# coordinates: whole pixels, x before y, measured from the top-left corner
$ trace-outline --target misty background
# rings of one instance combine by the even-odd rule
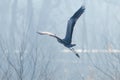
[[[73,37],[72,42],[78,45],[73,48],[78,49],[106,49],[115,49],[120,50],[120,1],[118,0],[73,0],[17,0],[0,0],[0,80],[102,80],[100,79],[109,80],[120,80],[120,54],[118,53],[80,53],[80,60],[71,52],[66,53],[66,52],[62,51],[67,49],[62,45],[58,43],[55,39],[48,36],[41,36],[36,33],[38,31],[48,31],[54,33],[62,38],[64,37],[66,32],[67,22],[72,15],[80,8],[83,3],[86,9],[84,13],[78,20],[75,26],[75,28],[73,33]]]

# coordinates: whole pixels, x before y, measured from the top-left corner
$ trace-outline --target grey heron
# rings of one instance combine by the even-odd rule
[[[58,42],[62,44],[66,47],[70,49],[71,51],[75,53],[75,55],[79,58],[80,57],[76,51],[75,52],[74,48],[71,48],[77,44],[71,44],[72,40],[72,36],[74,27],[76,23],[76,22],[78,19],[83,13],[85,9],[85,7],[83,6],[81,6],[80,9],[76,10],[78,11],[74,13],[72,17],[68,20],[67,27],[66,34],[64,39],[62,39],[56,35],[52,33],[48,32],[37,32],[38,34],[43,35],[48,35],[53,37],[57,39]]]

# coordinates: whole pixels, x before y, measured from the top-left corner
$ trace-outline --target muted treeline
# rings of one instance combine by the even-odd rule
[[[103,0],[99,1],[93,0],[92,1],[86,0],[77,0],[73,2],[72,0],[62,0],[58,1],[52,0],[5,0],[0,2],[0,80],[74,80],[99,80],[103,79],[110,80],[120,80],[120,54],[118,53],[83,53],[79,54],[82,58],[78,59],[71,53],[66,53],[62,51],[66,48],[59,44],[53,38],[42,36],[40,36],[35,32],[40,31],[48,31],[52,32],[61,37],[65,37],[64,36],[66,29],[67,21],[82,4],[84,4],[86,8],[84,15],[80,18],[75,26],[75,29],[73,35],[73,43],[76,43],[75,49],[108,49],[113,50],[111,49],[120,50],[120,41],[119,43],[120,37],[119,38],[120,32],[119,33],[120,28],[120,10],[119,12],[120,6],[120,1],[114,0]]]

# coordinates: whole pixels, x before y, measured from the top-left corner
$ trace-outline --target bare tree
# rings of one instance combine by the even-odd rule
[[[3,80],[36,80],[40,80],[41,78],[45,80],[53,80],[53,77],[54,73],[52,73],[56,70],[50,70],[49,67],[50,67],[52,58],[50,56],[52,55],[48,55],[47,58],[48,58],[46,61],[45,55],[46,55],[38,45],[37,36],[33,35],[31,38],[31,34],[33,34],[29,31],[33,31],[36,35],[36,31],[35,31],[37,28],[33,26],[34,21],[33,18],[33,8],[32,4],[33,4],[32,0],[28,0],[27,3],[27,7],[25,7],[27,11],[25,12],[27,13],[26,16],[28,16],[24,18],[25,15],[24,14],[21,16],[23,21],[20,22],[20,21],[17,15],[21,14],[19,13],[18,0],[13,0],[11,8],[11,23],[9,32],[10,37],[8,38],[11,40],[6,40],[2,37],[0,35],[0,56],[1,54],[4,58],[4,60],[2,60],[2,63],[5,63],[3,66],[0,62],[0,79]],[[20,26],[24,26],[26,27],[25,29],[22,27]],[[18,30],[21,29],[22,29],[22,31]],[[5,68],[4,65],[7,65]],[[19,22],[19,23],[17,22],[18,20]],[[44,72],[44,77],[43,75]],[[17,38],[16,36],[17,34]],[[21,24],[22,23],[24,24]],[[17,41],[18,40],[20,41]]]

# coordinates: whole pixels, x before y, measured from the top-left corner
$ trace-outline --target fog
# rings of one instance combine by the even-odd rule
[[[59,1],[53,0],[0,0],[0,80],[102,80],[100,79],[109,80],[120,80],[120,53],[120,1],[116,0],[78,0],[72,1],[74,0],[57,0]],[[72,43],[76,43],[75,49],[80,54],[80,59],[75,56],[73,52],[70,51],[65,47],[57,42],[54,38],[47,36],[42,36],[35,33],[38,31],[48,31],[54,33],[59,37],[64,38],[66,31],[68,19],[82,6],[80,5],[85,5],[85,11],[83,15],[79,18],[75,26],[73,34]]]

